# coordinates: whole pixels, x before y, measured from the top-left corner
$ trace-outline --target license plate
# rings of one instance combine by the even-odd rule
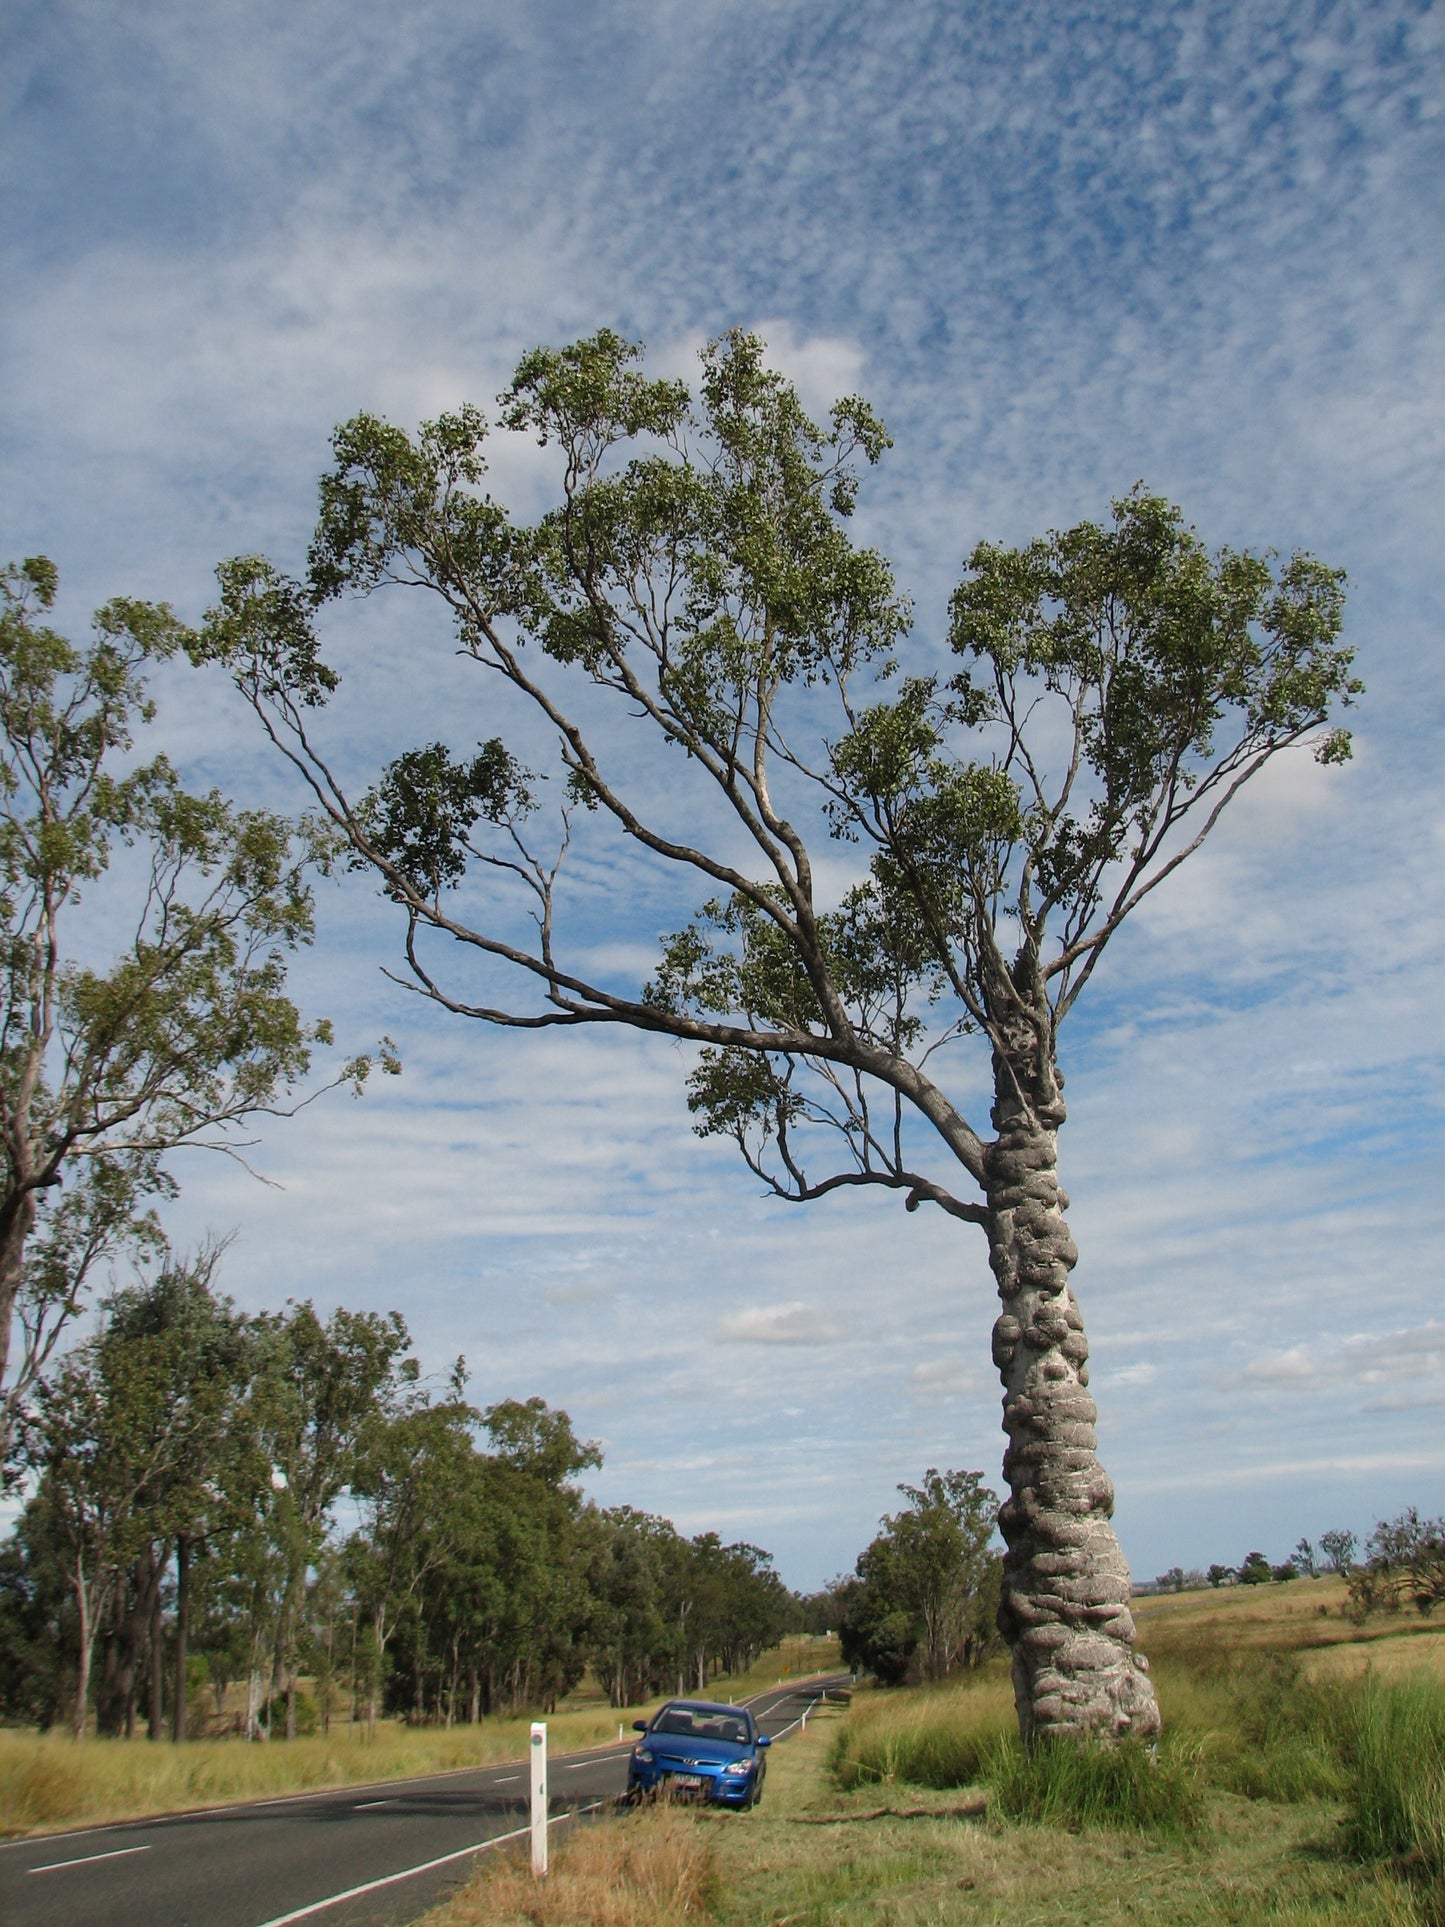
[[[686,1774],[673,1774],[671,1778],[671,1783],[674,1787],[685,1790],[700,1790],[703,1783],[701,1776]]]

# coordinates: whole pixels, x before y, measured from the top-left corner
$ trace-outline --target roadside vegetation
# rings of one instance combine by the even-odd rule
[[[616,1708],[744,1669],[808,1616],[759,1547],[678,1533],[669,1521],[628,1507],[587,1503],[576,1481],[602,1454],[539,1398],[503,1400],[480,1412],[465,1401],[462,1360],[441,1386],[422,1381],[401,1316],[338,1310],[323,1320],[309,1303],[243,1316],[216,1287],[217,1246],[185,1261],[171,1259],[105,1300],[97,1326],[34,1384],[17,1459],[30,1493],[12,1536],[0,1546],[0,1719],[93,1736],[294,1741],[363,1719],[371,1735],[389,1714],[443,1729],[554,1708],[589,1672]]]
[[[1005,1661],[994,1657],[964,1676],[897,1689],[859,1688],[848,1710],[824,1708],[772,1756],[765,1804],[745,1820],[674,1808],[631,1813],[559,1841],[548,1881],[534,1883],[523,1859],[496,1857],[424,1927],[693,1927],[694,1923],[780,1927],[1017,1927],[1022,1921],[1093,1927],[1098,1923],[1310,1923],[1312,1927],[1439,1927],[1445,1920],[1445,1635],[1413,1612],[1353,1620],[1343,1577],[1145,1599],[1140,1615],[1169,1719],[1157,1764],[1140,1748],[1094,1753],[1045,1747],[1027,1762],[1018,1745]]]
[[[78,1749],[67,1735],[0,1728],[0,1837],[338,1786],[370,1784],[526,1757],[530,1715],[490,1717],[453,1726],[408,1724],[401,1718],[384,1718],[372,1735],[364,1721],[336,1720],[329,1735],[307,1734],[287,1745],[250,1743],[237,1735],[179,1748],[100,1737]],[[548,1716],[550,1750],[558,1752],[618,1743],[619,1728],[631,1739],[630,1721],[655,1709],[656,1699],[618,1710],[589,1675]],[[708,1687],[718,1697],[742,1700],[788,1677],[812,1674],[838,1665],[837,1641],[793,1634],[736,1675],[719,1674]]]

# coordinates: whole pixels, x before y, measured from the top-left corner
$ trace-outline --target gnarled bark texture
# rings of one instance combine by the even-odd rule
[[[1087,1340],[1068,1277],[1078,1255],[1063,1215],[1068,1201],[1057,1179],[1057,1132],[1065,1117],[1060,1077],[1034,1032],[1029,1048],[995,1058],[994,1142],[987,1159],[990,1260],[1003,1306],[993,1331],[993,1354],[1005,1387],[1003,1425],[1009,1440],[1003,1470],[1011,1491],[998,1516],[1007,1549],[998,1626],[1012,1648],[1015,1696],[1024,1744],[1052,1734],[1156,1737],[1161,1722],[1145,1659],[1136,1652],[1129,1571],[1111,1524],[1114,1489],[1096,1454],[1095,1403],[1088,1392]]]

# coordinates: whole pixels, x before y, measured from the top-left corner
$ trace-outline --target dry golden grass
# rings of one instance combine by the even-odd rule
[[[0,1729],[0,1836],[66,1825],[88,1824],[337,1786],[360,1785],[451,1771],[526,1756],[527,1720],[486,1720],[476,1727],[408,1728],[391,1721],[380,1724],[374,1744],[335,1728],[330,1739],[319,1736],[251,1744],[239,1739],[195,1740],[177,1748],[168,1742],[88,1738],[79,1745],[65,1735]],[[577,1749],[616,1741],[618,1724],[632,1716],[606,1707],[553,1715],[549,1723],[553,1749]]]
[[[334,1722],[331,1736],[308,1735],[289,1742],[250,1743],[234,1738],[193,1740],[178,1748],[167,1742],[89,1738],[79,1745],[60,1731],[43,1736],[25,1729],[0,1729],[0,1838],[56,1827],[83,1825],[341,1786],[379,1783],[526,1757],[529,1719],[487,1719],[477,1726],[411,1728],[394,1721],[381,1722],[374,1743],[344,1721]],[[615,1710],[595,1688],[585,1685],[548,1717],[551,1751],[580,1750],[616,1741],[620,1725],[628,1735],[632,1718],[652,1711],[652,1705]],[[741,1699],[773,1685],[780,1675],[792,1677],[837,1666],[837,1642],[800,1638],[766,1655],[748,1674],[712,1681],[709,1692]]]
[[[496,1923],[503,1927],[623,1927],[690,1927],[712,1918],[718,1896],[717,1843],[714,1829],[688,1812],[662,1807],[622,1814],[604,1825],[582,1825],[555,1846],[552,1869],[544,1880],[534,1879],[528,1861],[516,1853],[485,1865],[456,1896],[427,1917],[427,1927],[474,1927],[474,1923]]]
[[[1408,1674],[1426,1673],[1445,1685],[1445,1629],[1416,1621],[1405,1629],[1356,1644],[1336,1645],[1308,1654],[1305,1664],[1307,1676],[1320,1681],[1357,1677],[1368,1668],[1379,1678],[1396,1678]]]

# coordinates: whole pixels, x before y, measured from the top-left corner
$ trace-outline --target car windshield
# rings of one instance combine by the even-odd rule
[[[712,1709],[675,1705],[665,1707],[654,1722],[652,1731],[659,1734],[745,1745],[749,1743],[750,1736],[746,1716]]]

